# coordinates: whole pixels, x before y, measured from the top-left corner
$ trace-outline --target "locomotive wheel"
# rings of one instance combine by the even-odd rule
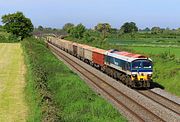
[[[123,73],[122,78],[123,85],[124,84],[126,84],[126,77]]]
[[[108,67],[105,69],[105,73],[109,76],[109,74]]]
[[[146,88],[147,88],[148,84],[148,82],[146,81],[143,82],[143,87]]]
[[[105,66],[102,66],[101,69],[102,72],[106,73],[105,70],[106,70]]]
[[[131,81],[131,88],[135,88],[136,87],[135,82],[136,81]]]
[[[130,77],[128,75],[127,78],[127,86],[130,87],[132,86],[132,81]]]
[[[147,85],[145,86],[148,88],[150,88],[150,81],[146,81]]]

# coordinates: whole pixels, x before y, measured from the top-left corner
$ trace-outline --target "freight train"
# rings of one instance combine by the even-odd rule
[[[90,65],[98,69],[117,80],[128,86],[132,88],[149,88],[152,81],[152,77],[153,69],[152,60],[146,56],[145,56],[138,54],[130,53],[125,51],[111,50],[105,50],[93,47],[86,45],[73,42],[62,39],[51,37],[47,37],[47,41],[60,49],[65,51],[70,54],[76,57]]]

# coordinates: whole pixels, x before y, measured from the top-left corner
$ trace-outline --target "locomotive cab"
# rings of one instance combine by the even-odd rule
[[[131,66],[131,74],[132,72],[131,78],[132,80],[143,81],[151,81],[152,79],[152,75],[153,65],[151,60],[149,59],[139,59],[132,61]]]

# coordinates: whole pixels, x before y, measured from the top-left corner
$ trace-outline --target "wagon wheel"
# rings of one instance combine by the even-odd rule
[[[105,73],[106,72],[105,68],[106,70],[105,66],[102,66],[101,69],[101,71]]]

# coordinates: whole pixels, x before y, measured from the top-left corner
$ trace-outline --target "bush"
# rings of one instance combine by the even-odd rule
[[[1,35],[0,36],[0,42],[7,42],[7,40],[5,36]]]
[[[170,51],[167,52],[166,50],[165,52],[161,53],[160,56],[163,60],[164,58],[166,62],[168,59],[168,61],[175,60],[175,55],[170,53]]]
[[[6,34],[4,35],[0,35],[0,43],[15,43],[20,41],[16,36],[9,34],[10,35]]]
[[[21,39],[14,35],[9,35],[8,38],[9,42],[19,42],[20,40]]]

